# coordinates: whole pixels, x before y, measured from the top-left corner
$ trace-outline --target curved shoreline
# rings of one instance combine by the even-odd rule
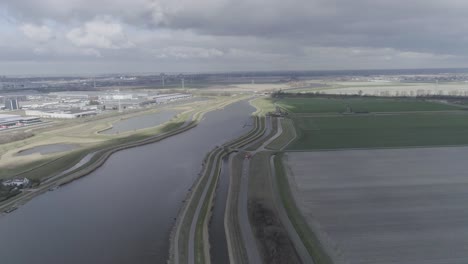
[[[51,188],[58,186],[62,186],[88,175],[103,165],[111,155],[119,151],[148,144],[154,143],[175,135],[185,132],[197,126],[198,124],[206,113],[219,109],[246,98],[244,97],[225,100],[218,103],[205,109],[201,109],[197,112],[191,111],[187,111],[186,114],[193,113],[186,118],[184,122],[177,127],[173,128],[167,132],[165,132],[137,140],[109,146],[105,146],[101,149],[96,150],[96,154],[92,157],[90,161],[52,181],[40,185],[36,188],[25,191],[18,195],[0,203],[0,212],[12,207],[16,207],[24,204],[37,196],[46,192]],[[66,156],[63,156],[36,167],[32,168],[27,172],[35,171],[34,170],[56,161]],[[73,167],[75,165],[72,165],[57,173],[56,176]],[[167,122],[166,126],[177,124],[173,122]],[[93,148],[88,151],[92,152]]]
[[[191,190],[187,195],[184,205],[180,210],[170,237],[170,251],[168,263],[202,263],[210,263],[209,248],[209,242],[207,230],[213,203],[214,192],[217,189],[213,188],[219,176],[219,169],[223,158],[233,152],[237,152],[241,148],[259,139],[264,135],[265,129],[264,118],[254,115],[256,112],[252,114],[255,118],[255,122],[254,127],[247,133],[216,148],[209,153],[206,158],[200,176],[193,184]],[[181,249],[179,244],[184,245]],[[229,253],[232,250],[228,249]]]

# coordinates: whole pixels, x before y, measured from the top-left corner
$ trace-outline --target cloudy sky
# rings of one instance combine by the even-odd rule
[[[193,72],[216,71],[272,70],[318,70],[341,69],[468,67],[468,1],[462,0],[216,0],[0,0],[0,74],[47,74],[137,72]]]

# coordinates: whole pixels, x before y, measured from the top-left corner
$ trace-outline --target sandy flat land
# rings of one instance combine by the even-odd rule
[[[257,93],[266,92],[277,91],[281,89],[287,89],[291,87],[288,83],[270,84],[257,84],[253,83],[255,84],[243,84],[221,85],[216,85],[203,89],[203,91],[207,91],[228,92],[259,92]]]
[[[345,87],[327,88],[321,90],[325,93],[332,94],[342,94],[347,95],[358,94],[361,90],[363,95],[380,96],[405,96],[428,95],[449,95],[464,96],[468,95],[468,83],[446,83],[442,84],[428,83],[420,83],[416,84],[404,83],[399,84],[393,83],[389,84],[371,83],[367,84],[363,83],[341,83],[338,85],[345,85]],[[330,85],[336,84],[334,83]]]
[[[338,263],[401,264],[441,264],[468,263],[468,147],[445,147],[443,148],[425,148],[378,150],[355,150],[288,153],[286,159],[289,168],[290,180],[300,207],[312,228],[319,232],[325,243]]]

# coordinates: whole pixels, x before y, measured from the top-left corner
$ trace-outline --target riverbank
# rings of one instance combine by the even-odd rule
[[[171,236],[171,246],[169,263],[210,263],[210,248],[208,234],[208,224],[211,218],[211,213],[214,202],[217,183],[219,179],[220,168],[223,159],[233,152],[237,152],[244,148],[251,148],[252,145],[263,145],[270,135],[271,127],[270,123],[266,124],[266,119],[262,108],[256,107],[257,111],[253,114],[255,119],[254,126],[250,132],[239,138],[230,142],[226,143],[210,152],[207,156],[200,176],[191,189],[184,206],[181,210],[178,217]],[[233,232],[227,232],[226,236],[230,259],[240,259],[231,252],[238,252],[239,255],[244,255],[243,248],[232,249],[232,239],[239,240],[240,233],[236,230]],[[228,200],[226,204],[230,209],[232,192],[237,192],[229,187]],[[251,105],[255,107],[255,105],[251,100]],[[230,211],[226,209],[226,214]]]
[[[205,160],[203,168],[199,178],[194,184],[186,200],[185,205],[181,210],[178,217],[171,236],[171,250],[169,263],[191,263],[197,259],[196,263],[209,263],[210,259],[209,253],[208,224],[210,212],[216,184],[219,176],[219,170],[223,158],[230,153],[258,138],[262,134],[261,131],[260,119],[255,116],[254,127],[246,134],[230,142],[226,143],[210,152]]]
[[[26,176],[31,180],[41,181],[57,171],[65,170],[68,164],[77,162],[88,152],[110,145],[119,144],[132,136],[138,135],[146,137],[165,132],[163,129],[166,122],[148,127],[139,126],[125,132],[121,131],[116,134],[105,135],[99,132],[111,128],[115,124],[123,120],[130,120],[152,115],[166,111],[174,111],[180,113],[169,120],[171,122],[182,120],[183,114],[192,110],[206,108],[232,98],[226,97],[213,97],[209,100],[186,102],[182,104],[170,104],[162,106],[156,106],[139,109],[127,110],[121,113],[114,112],[101,114],[96,116],[69,120],[55,120],[46,121],[48,125],[39,127],[26,127],[21,129],[28,132],[31,136],[21,140],[0,144],[0,179],[9,179],[15,177],[24,177],[20,175],[32,170],[37,172]],[[37,148],[44,148],[62,144],[71,144],[76,148],[52,153],[32,153],[28,155],[18,155],[25,151]],[[49,171],[37,171],[38,167],[51,167]]]
[[[202,119],[205,114],[216,109],[219,109],[238,101],[246,98],[241,96],[239,97],[231,97],[220,101],[216,104],[203,107],[182,113],[174,120],[167,123],[158,130],[159,134],[152,135],[146,130],[144,134],[134,135],[107,143],[87,150],[86,152],[82,151],[74,154],[69,158],[77,161],[73,163],[68,163],[68,167],[63,169],[63,171],[71,167],[80,160],[86,156],[89,152],[96,152],[91,160],[87,163],[74,170],[69,172],[54,180],[40,185],[36,188],[25,191],[21,194],[10,199],[0,203],[0,212],[14,206],[22,205],[38,195],[43,193],[56,186],[64,185],[89,174],[104,164],[109,157],[116,152],[126,149],[156,142],[164,139],[187,131],[196,126]],[[21,174],[25,178],[28,174],[38,173],[38,170],[42,170],[42,173],[47,173],[47,170],[52,170],[48,173],[51,174],[54,168],[53,166],[48,168],[48,164],[39,166]],[[60,172],[55,171],[55,174],[59,174]],[[58,158],[54,162],[60,161]]]

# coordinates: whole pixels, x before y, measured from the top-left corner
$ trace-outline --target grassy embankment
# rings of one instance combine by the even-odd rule
[[[249,195],[251,199],[259,201],[257,203],[252,202],[250,210],[257,210],[257,214],[252,212],[257,237],[261,240],[263,239],[263,255],[267,254],[265,259],[277,257],[281,258],[281,256],[267,255],[272,252],[281,253],[268,247],[277,247],[285,249],[281,242],[288,244],[286,231],[281,228],[281,223],[277,223],[279,217],[274,217],[274,201],[271,184],[267,182],[271,178],[264,175],[269,172],[269,158],[271,154],[264,152],[258,154],[253,158],[251,166],[251,182],[249,182]],[[276,161],[281,158],[276,154],[275,161],[276,179],[280,197],[290,220],[297,232],[308,252],[317,264],[331,263],[330,259],[323,249],[319,241],[311,230],[298,209],[290,192],[288,183],[283,171],[282,165]],[[293,120],[288,118],[282,118],[281,122],[283,133],[266,147],[276,150],[280,150],[288,145],[296,136]],[[263,99],[261,105],[267,111],[274,111],[273,99]],[[270,243],[267,241],[272,238],[268,236],[268,232],[272,230],[276,225],[277,235],[282,235],[283,239],[276,238]],[[283,257],[287,256],[292,253],[291,248],[286,245],[287,250]],[[255,218],[260,221],[263,223],[255,225]],[[293,258],[288,258],[288,263],[292,262]]]
[[[195,242],[195,249],[196,247],[195,255],[196,263],[207,263],[209,258],[208,237],[208,225],[211,214],[211,211],[215,194],[216,185],[219,178],[220,168],[222,160],[228,153],[224,152],[216,157],[215,156],[213,161],[216,165],[214,172],[214,177],[211,182],[208,190],[208,194],[203,203],[203,207],[197,223]],[[254,114],[256,120],[254,128],[247,134],[223,145],[227,149],[236,149],[249,144],[262,137],[265,132],[265,113],[262,108],[259,107],[251,101],[252,105],[258,109]],[[240,252],[241,256],[246,253],[241,252],[243,249],[236,248],[235,251]],[[233,234],[235,237],[237,234]]]
[[[184,208],[185,212],[182,217],[183,217],[182,221],[178,223],[179,234],[174,243],[178,243],[179,247],[179,263],[187,263],[188,251],[188,244],[190,227],[193,220],[197,205],[199,204],[203,192],[203,188],[208,183],[209,177],[214,165],[216,164],[217,156],[222,152],[221,148],[216,148],[216,149],[207,154],[207,156],[204,160],[203,169],[198,180],[193,186],[191,196],[188,200],[189,202],[186,208]],[[198,255],[203,254],[204,250],[203,247],[198,246],[203,244],[203,239],[200,235],[200,231],[199,231],[196,244]],[[252,136],[257,132],[258,128],[258,119],[256,119],[255,124],[253,128],[246,136]],[[245,137],[241,137],[240,139],[245,139]],[[205,256],[198,258],[203,259]]]
[[[88,151],[93,148],[98,147],[108,141],[113,144],[116,139],[128,138],[133,135],[152,136],[161,132],[161,128],[167,124],[112,134],[103,134],[98,132],[111,128],[113,124],[122,120],[153,114],[169,109],[179,112],[178,117],[191,110],[206,107],[210,108],[210,103],[214,105],[228,100],[232,100],[232,97],[212,97],[211,101],[197,101],[186,102],[179,104],[125,111],[124,113],[105,113],[96,116],[70,120],[54,120],[43,126],[31,127],[25,127],[15,132],[15,134],[22,133],[28,133],[34,135],[20,140],[13,140],[0,145],[0,178],[10,178],[16,174],[29,169],[34,168],[41,164],[45,164],[65,155],[73,155],[83,150]],[[39,146],[57,144],[72,144],[79,147],[72,150],[57,153],[43,154],[36,153],[29,155],[16,155],[21,151]],[[178,120],[173,118],[169,123],[176,123]],[[68,164],[61,162],[62,165],[68,166]]]
[[[272,100],[269,98],[261,97],[251,101],[251,105],[255,107],[257,109],[255,113],[254,114],[258,116],[263,116],[267,114],[269,112],[273,112],[275,111],[275,107],[272,103]]]
[[[230,254],[231,252],[230,258],[232,263],[248,263],[247,255],[240,228],[238,219],[239,219],[238,213],[239,193],[241,182],[243,163],[245,153],[242,152],[233,156],[230,171],[231,169],[231,174],[229,188],[228,200],[225,217],[225,227],[227,230],[228,235],[227,236],[228,248],[231,248]]]
[[[10,178],[25,171],[33,169],[39,166],[44,166],[58,159],[59,166],[67,166],[75,160],[79,160],[83,156],[82,153],[89,152],[89,150],[95,148],[96,145],[100,145],[107,141],[111,141],[120,137],[106,137],[95,134],[94,126],[98,130],[100,125],[103,127],[107,126],[106,121],[99,122],[99,119],[90,118],[87,123],[82,120],[76,120],[74,123],[70,121],[57,121],[53,127],[47,128],[39,128],[34,131],[35,136],[21,141],[5,144],[0,147],[0,151],[2,162],[0,173],[0,178]],[[80,146],[76,149],[71,151],[67,151],[59,153],[47,154],[35,154],[24,156],[16,156],[18,151],[43,145],[55,144],[56,143],[70,143]],[[43,173],[34,174],[32,179],[42,179]],[[117,117],[108,117],[107,120],[118,120]]]
[[[156,142],[166,138],[186,131],[196,126],[203,117],[205,113],[209,112],[218,108],[222,108],[243,98],[232,98],[230,99],[221,101],[217,104],[206,107],[198,108],[184,113],[180,115],[174,120],[158,128],[154,128],[159,132],[154,135],[148,134],[147,130],[145,134],[137,134],[125,138],[119,139],[119,144],[109,144],[108,148],[103,149],[101,148],[97,154],[93,158],[90,162],[92,165],[86,166],[90,168],[85,168],[86,173],[83,176],[79,169],[69,174],[78,173],[78,175],[74,177],[70,177],[72,180],[78,177],[84,176],[104,163],[107,158],[114,153],[121,150],[142,145]],[[188,122],[189,117],[192,117],[192,121]],[[65,182],[70,181],[67,178]]]
[[[195,236],[195,258],[197,263],[205,263],[209,260],[208,249],[207,229],[213,201],[215,189],[219,174],[222,158],[229,153],[231,149],[235,149],[247,144],[261,136],[264,126],[263,122],[256,116],[253,129],[243,136],[225,144],[221,148],[217,148],[213,151],[209,153],[204,163],[204,168],[199,179],[194,186],[189,202],[184,210],[183,219],[177,224],[179,229],[179,234],[174,243],[178,243],[179,247],[179,263],[186,263],[188,255],[188,245],[190,226],[196,210],[197,205],[201,202],[203,203],[202,210],[197,220],[197,224]],[[204,189],[209,183],[209,189],[204,201],[200,201]],[[214,169],[213,178],[209,177]]]
[[[262,122],[261,123],[262,127],[260,128],[262,129],[261,136],[263,136],[265,130],[266,132],[266,125],[267,119],[266,114],[269,112],[274,111],[274,106],[267,99],[263,98],[258,98],[251,101],[251,105],[255,107],[257,109],[255,113],[254,114],[260,118]],[[264,140],[259,140],[252,144],[247,147],[246,150],[251,151],[255,150],[262,146],[263,143],[270,137],[276,134],[277,130],[277,122],[278,122],[276,118],[273,118],[271,122],[272,127],[269,134],[265,136]]]
[[[197,222],[195,241],[195,253],[196,263],[202,264],[207,263],[210,257],[209,250],[208,226],[214,199],[216,187],[221,169],[221,165],[222,159],[230,153],[224,151],[217,156],[213,162],[215,165],[213,178],[208,189],[208,193],[203,202],[203,206]],[[235,149],[246,145],[256,140],[264,134],[265,128],[265,120],[261,117],[255,117],[256,121],[256,126],[248,133],[244,136],[223,145],[227,149]]]
[[[222,159],[226,154],[223,150],[222,153],[218,154],[212,164],[213,168],[207,173],[213,173],[214,175],[209,184],[208,191],[202,206],[201,211],[198,217],[196,225],[195,234],[195,263],[210,263],[209,247],[205,243],[210,240],[204,239],[205,235],[204,233],[206,229],[204,228],[205,224],[208,225],[208,220],[212,205],[212,201],[214,196],[214,192],[218,179],[217,175],[219,175],[220,171],[220,163]]]
[[[280,197],[290,220],[310,255],[316,264],[331,264],[332,260],[331,259],[322,246],[320,241],[311,229],[297,206],[290,189],[290,185],[285,172],[282,161],[282,155],[280,154],[274,157],[276,179]]]
[[[356,147],[408,146],[433,145],[440,144],[447,145],[468,144],[467,127],[468,116],[460,107],[456,106],[413,99],[395,100],[391,99],[359,98],[329,99],[323,98],[292,99],[286,98],[275,103],[291,113],[290,118],[282,120],[283,134],[268,146],[273,149],[282,149],[294,136],[293,121],[298,133],[298,138],[289,148],[306,149]],[[331,260],[310,228],[296,205],[289,186],[280,157],[276,156],[275,164],[277,178],[281,199],[291,221],[304,244],[316,263],[331,263]],[[371,114],[342,114],[349,105],[354,112],[362,112]],[[260,176],[268,168],[261,168],[262,161],[256,167]],[[257,184],[258,188],[253,192],[257,195],[261,194],[262,184]],[[273,100],[269,101],[273,104]]]
[[[253,151],[257,149],[262,146],[264,142],[277,133],[277,126],[278,120],[275,118],[274,117],[271,121],[271,126],[272,126],[268,135],[263,135],[261,136],[265,136],[263,140],[259,140],[250,145],[246,148],[246,150],[251,151]],[[268,117],[267,117],[262,116],[258,118],[261,118],[263,124],[265,124],[265,127],[261,128],[265,130],[265,134],[266,132],[266,122],[268,122]]]
[[[1,146],[2,159],[12,159],[13,165],[7,166],[3,166],[0,170],[0,178],[11,178],[17,176],[23,176],[38,180],[44,179],[60,171],[67,169],[80,160],[88,153],[108,148],[117,145],[149,138],[155,135],[168,132],[181,126],[190,115],[211,108],[211,106],[204,104],[190,104],[187,106],[178,106],[176,108],[186,110],[170,121],[159,126],[123,133],[116,135],[108,135],[98,134],[98,132],[111,126],[112,122],[118,121],[122,118],[129,118],[134,116],[158,112],[152,109],[147,111],[125,114],[121,117],[112,114],[111,117],[94,117],[86,120],[64,121],[56,127],[38,130],[35,137]],[[77,149],[63,153],[44,155],[35,154],[24,157],[14,157],[10,152],[39,145],[53,144],[58,142],[67,143],[76,143],[82,146]],[[214,104],[222,104],[223,102],[232,100],[232,98],[216,100]],[[191,108],[192,106],[194,110],[187,110]],[[27,173],[31,171],[35,173]]]
[[[30,178],[34,180],[41,179],[56,175],[75,164],[88,153],[95,152],[93,158],[86,164],[62,176],[58,179],[54,180],[59,185],[65,184],[90,173],[101,166],[113,153],[125,149],[155,142],[193,128],[203,116],[203,114],[216,108],[221,108],[240,99],[241,98],[230,98],[227,100],[223,100],[217,104],[206,107],[200,107],[179,115],[171,121],[161,126],[143,130],[143,132],[121,138],[117,138],[91,148],[79,150],[44,163],[36,162],[38,166],[33,166],[15,175]],[[35,195],[27,194],[23,199],[22,195],[15,197],[14,201],[24,203]],[[54,182],[48,184],[35,193],[37,195],[44,191]],[[188,122],[186,121],[192,116],[192,121]]]
[[[99,151],[99,152],[94,159],[98,159],[99,153],[104,153],[114,146],[118,146],[129,143],[141,141],[146,138],[150,138],[150,135],[147,130],[146,133],[135,134],[121,138],[117,138],[111,139],[97,143],[93,146],[79,149],[64,154],[47,156],[43,159],[34,161],[23,165],[10,168],[4,168],[0,170],[0,178],[25,177],[35,180],[42,180],[60,172],[74,165],[89,153]],[[169,122],[150,131],[155,135],[165,133],[176,129],[180,127],[188,116],[187,114],[182,114]]]
[[[273,184],[271,181],[269,160],[271,156],[271,152],[260,152],[253,156],[250,165],[248,200],[248,205],[249,219],[258,244],[261,255],[263,259],[264,263],[299,263],[301,262],[293,243],[289,237],[288,233],[281,221],[275,203],[275,195],[273,191]]]
[[[280,119],[282,130],[282,132],[280,136],[279,136],[275,139],[269,144],[268,143],[267,149],[276,150],[281,150],[284,148],[295,139],[296,135],[296,131],[295,130],[293,121],[291,119],[287,119],[283,118],[284,119]]]

